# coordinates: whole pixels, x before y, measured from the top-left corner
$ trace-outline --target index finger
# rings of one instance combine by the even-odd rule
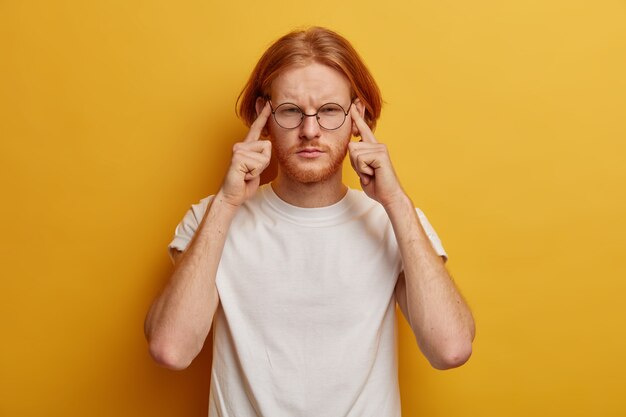
[[[355,123],[363,142],[378,143],[373,133],[369,127],[356,108],[356,106],[352,106],[350,110],[351,117]]]
[[[257,117],[250,127],[250,129],[243,142],[251,142],[259,140],[263,129],[267,122],[271,113],[271,108],[268,101],[267,101],[261,112]]]

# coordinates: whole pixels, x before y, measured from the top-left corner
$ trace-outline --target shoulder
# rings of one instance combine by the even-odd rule
[[[201,199],[199,202],[192,204],[185,216],[185,220],[192,221],[198,224],[202,219],[210,203],[213,199],[215,195],[211,195]]]
[[[381,205],[376,201],[367,196],[366,193],[361,190],[357,189],[349,188],[348,193],[346,197],[349,199],[351,204],[359,208],[368,209],[383,209]]]
[[[351,220],[365,224],[363,225],[369,229],[377,229],[381,228],[385,229],[391,227],[390,220],[387,213],[381,204],[367,196],[363,191],[356,189],[350,189],[347,196],[350,202],[350,206],[349,210]]]

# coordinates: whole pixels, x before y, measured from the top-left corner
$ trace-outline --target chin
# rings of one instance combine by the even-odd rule
[[[285,175],[297,182],[304,184],[308,184],[324,182],[330,179],[336,175],[339,170],[335,167],[328,167],[320,169],[305,169],[286,165],[282,167],[282,170]],[[342,169],[340,165],[338,169]]]

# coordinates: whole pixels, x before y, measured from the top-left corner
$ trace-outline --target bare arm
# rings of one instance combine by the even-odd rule
[[[420,348],[433,366],[438,369],[446,369],[460,366],[468,360],[472,351],[472,342],[474,338],[474,322],[470,310],[454,284],[446,269],[442,258],[436,254],[420,223],[411,201],[407,198],[405,202],[387,208],[399,246],[405,269],[400,276],[396,288],[396,298],[415,335]]]
[[[435,253],[426,234],[421,226],[416,212],[411,201],[402,189],[394,171],[385,145],[377,142],[373,134],[359,113],[360,106],[352,106],[351,113],[354,126],[362,137],[362,142],[353,142],[349,144],[351,164],[360,178],[362,187],[368,196],[377,201],[384,207],[391,221],[403,261],[404,270],[399,278],[396,290],[397,300],[410,325],[422,351],[433,367],[441,370],[459,366],[466,362],[471,354],[474,331],[474,323],[470,310],[458,291],[447,271],[441,258]]]
[[[261,172],[268,166],[271,155],[271,143],[258,139],[270,113],[269,105],[265,107],[251,127],[246,139],[234,146],[232,161],[220,190],[211,201],[193,238],[184,253],[174,253],[175,268],[166,286],[152,304],[145,321],[144,328],[151,355],[159,364],[172,369],[185,369],[199,353],[210,330],[215,312],[219,303],[219,297],[215,283],[217,270],[230,225],[240,205],[253,195],[258,188]]]
[[[151,306],[145,321],[145,333],[148,340],[151,354],[158,363],[172,369],[185,369],[201,350],[212,323],[213,317],[219,303],[219,299],[215,283],[215,276],[230,223],[235,213],[233,209],[214,199],[211,203],[187,250],[177,256],[174,270],[166,286]]]

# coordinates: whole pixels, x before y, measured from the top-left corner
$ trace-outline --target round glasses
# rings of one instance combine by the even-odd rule
[[[299,107],[295,104],[291,103],[283,103],[274,108],[270,100],[270,105],[272,109],[272,114],[277,124],[284,129],[293,129],[299,127],[302,123],[305,117],[315,117],[320,127],[326,130],[335,130],[341,127],[350,111],[346,111],[341,105],[334,103],[327,103],[323,105],[313,114],[307,114]],[[352,104],[350,102],[349,110]]]

